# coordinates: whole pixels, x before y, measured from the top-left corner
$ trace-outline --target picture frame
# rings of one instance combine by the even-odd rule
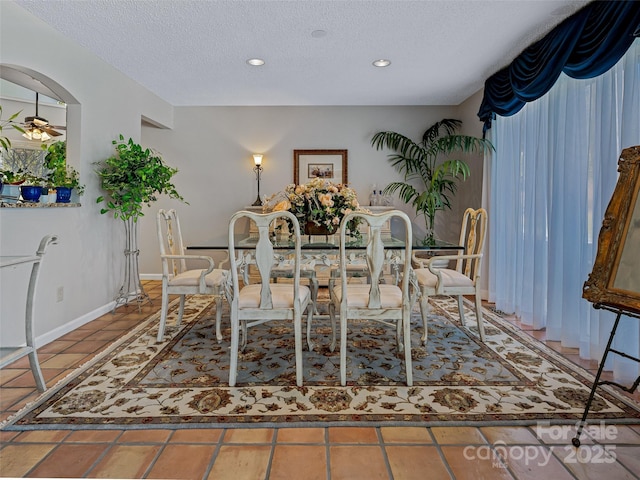
[[[306,183],[315,178],[323,178],[332,182],[337,183],[347,184],[348,178],[348,151],[345,149],[323,149],[309,150],[295,149],[293,159],[293,183],[298,184]]]
[[[593,269],[583,287],[583,298],[593,303],[595,307],[606,306],[621,310],[640,313],[640,257],[637,253],[640,243],[640,145],[623,149],[618,162],[619,178],[605,213],[598,239],[597,253]]]

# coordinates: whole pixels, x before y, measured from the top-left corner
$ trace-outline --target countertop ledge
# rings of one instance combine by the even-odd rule
[[[71,202],[67,203],[34,203],[28,202],[12,203],[0,202],[0,208],[11,208],[15,209],[32,208],[76,208],[81,206],[81,203],[75,203]]]

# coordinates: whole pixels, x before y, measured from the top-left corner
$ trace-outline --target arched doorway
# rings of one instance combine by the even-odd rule
[[[11,143],[11,149],[0,151],[0,169],[7,171],[24,171],[42,179],[47,173],[43,165],[45,153],[42,147],[57,141],[65,141],[67,161],[69,165],[78,165],[73,159],[79,159],[79,103],[69,91],[47,76],[27,68],[15,65],[0,64],[0,104],[2,108],[2,119],[4,120],[19,112],[13,122],[25,130],[25,135],[13,128],[4,127],[1,135]],[[31,126],[45,125],[43,128],[27,128],[28,120],[32,120]]]

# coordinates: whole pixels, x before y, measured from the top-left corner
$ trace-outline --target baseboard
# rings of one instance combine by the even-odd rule
[[[112,301],[107,304],[85,314],[41,336],[39,336],[35,339],[36,347],[39,348],[57,339],[66,334],[103,315],[112,311],[115,305],[115,301]]]
[[[162,274],[140,274],[140,279],[143,280],[162,280]]]
[[[43,335],[36,338],[35,340],[37,348],[39,348],[59,338],[64,335],[101,316],[112,311],[116,303],[115,300],[105,305],[83,315]],[[162,280],[162,274],[146,274],[144,275],[140,275],[140,280]]]

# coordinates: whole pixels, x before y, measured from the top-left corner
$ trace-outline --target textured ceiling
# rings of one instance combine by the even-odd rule
[[[23,7],[174,106],[252,105],[457,105],[480,89],[488,77],[507,64],[524,49],[588,2],[584,0],[419,0],[287,0],[15,0]],[[388,68],[375,68],[371,62],[381,58],[392,60]],[[247,66],[246,60],[254,57],[265,59],[265,65],[258,67]]]

